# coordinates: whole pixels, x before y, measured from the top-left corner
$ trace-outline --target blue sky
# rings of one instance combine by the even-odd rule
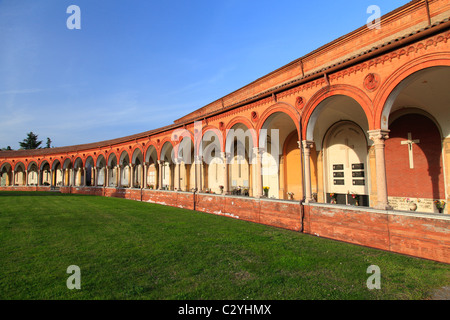
[[[378,5],[383,15],[408,2],[407,0],[290,1],[242,0],[177,1],[129,0],[0,0],[0,148],[8,146],[18,149],[27,132],[34,131],[45,144],[47,136],[51,138],[53,147],[88,143],[122,137],[171,124],[177,119],[233,91],[347,33],[365,25],[370,14],[366,12],[369,5]],[[81,30],[69,30],[65,24],[70,15],[66,11],[70,5],[77,5],[81,10]]]

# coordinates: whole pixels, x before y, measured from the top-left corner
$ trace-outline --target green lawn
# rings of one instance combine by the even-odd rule
[[[336,299],[426,299],[433,290],[450,284],[450,269],[449,265],[348,244],[224,217],[123,199],[53,193],[0,192],[0,299],[183,299],[234,300],[269,299],[273,300]],[[81,271],[81,290],[69,290],[65,284],[70,275],[66,271],[69,265],[78,265]],[[366,269],[371,265],[378,265],[381,271],[381,289],[368,290],[366,283],[369,276]]]

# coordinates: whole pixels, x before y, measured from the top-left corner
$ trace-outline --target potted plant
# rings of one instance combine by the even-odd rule
[[[222,185],[220,185],[219,188],[221,192],[221,194],[223,194],[224,188],[224,186]]]
[[[359,206],[359,197],[360,199],[359,195],[355,194],[352,194],[352,198],[355,199],[355,206]]]
[[[332,204],[336,204],[337,202],[337,194],[333,193],[330,194],[331,199],[330,203]]]
[[[437,209],[438,209],[439,213],[443,213],[444,208],[445,208],[446,203],[445,201],[441,201],[437,200],[434,202]]]
[[[264,187],[263,188],[265,198],[266,197],[268,197],[270,187],[266,186]]]
[[[289,200],[293,200],[294,193],[292,192],[288,192],[287,195],[288,193]]]

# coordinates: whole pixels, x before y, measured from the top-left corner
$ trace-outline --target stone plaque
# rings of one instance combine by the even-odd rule
[[[344,165],[342,164],[335,164],[337,165],[333,165],[333,170],[344,170]]]
[[[361,178],[365,177],[365,175],[364,171],[354,171],[356,172],[352,172],[352,177],[363,177]]]
[[[359,163],[357,164],[352,164],[352,170],[362,170],[364,169],[364,165],[363,163]]]
[[[334,185],[345,185],[345,180],[343,179],[335,179],[334,181]]]
[[[363,179],[359,180],[353,180],[353,185],[358,186],[364,186],[365,184],[365,180]]]
[[[333,175],[333,177],[338,178],[343,178],[344,176],[344,172],[334,172]]]

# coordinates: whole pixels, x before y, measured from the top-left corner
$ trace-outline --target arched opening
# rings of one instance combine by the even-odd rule
[[[132,156],[132,165],[134,166],[132,172],[132,187],[135,188],[143,188],[144,166],[143,155],[140,149],[136,148]]]
[[[99,186],[106,186],[106,172],[107,174],[106,165],[107,167],[105,158],[103,155],[99,155],[97,159],[97,165],[96,163],[97,170],[96,185]]]
[[[14,185],[21,186],[22,186],[26,185],[26,181],[25,168],[24,164],[21,162],[20,162],[16,164],[14,172]]]
[[[6,164],[3,164],[0,170],[1,176],[0,185],[3,186],[8,186],[12,185],[12,168],[10,164],[8,163],[4,163]]]
[[[450,80],[450,67],[431,67],[416,72],[409,76],[399,83],[389,96],[383,110],[383,116],[386,120],[390,131],[389,136],[385,143],[386,175],[389,205],[397,210],[410,210],[414,211],[438,213],[439,209],[435,205],[435,201],[446,201],[448,194],[446,182],[449,178],[450,162],[447,154],[450,153],[450,114],[447,109],[450,104],[450,92],[447,87]]]
[[[76,186],[83,186],[85,185],[85,181],[84,177],[85,177],[84,167],[82,159],[78,157],[75,161],[74,164],[74,180],[73,185]]]
[[[37,163],[33,161],[34,162],[29,163],[28,168],[28,185],[31,186],[36,186],[38,183],[38,168]]]
[[[195,156],[194,145],[192,140],[189,136],[185,136],[181,141],[178,146],[177,150],[177,154],[178,172],[174,172],[175,177],[176,181],[179,181],[179,189],[182,191],[190,191],[196,187],[195,183],[196,179],[196,165],[194,157]]]
[[[368,150],[368,135],[369,125],[368,118],[363,108],[356,100],[349,96],[338,94],[326,98],[319,103],[314,110],[308,123],[306,139],[314,142],[311,152],[310,160],[311,174],[311,187],[313,196],[318,202],[327,203],[352,204],[369,206],[372,196],[372,181],[370,168],[375,165],[369,161],[369,154],[374,152]]]
[[[157,152],[156,148],[152,145],[151,145],[147,148],[146,155],[146,165],[148,166],[147,170],[146,185],[145,187],[151,189],[155,189],[159,188],[158,181],[158,171]]]
[[[113,153],[109,155],[108,162],[108,187],[118,187],[118,163],[116,155]]]
[[[261,164],[262,166],[262,181],[263,187],[268,187],[268,198],[295,200],[301,200],[303,197],[301,155],[298,143],[298,133],[296,125],[290,116],[282,112],[276,112],[268,117],[265,121],[259,133],[259,146],[262,152]]]
[[[173,177],[174,165],[173,158],[174,160],[174,152],[172,144],[169,142],[165,142],[161,150],[160,161],[160,173],[159,171],[161,181],[160,185],[160,189],[165,190],[174,190],[174,181]]]
[[[46,186],[50,186],[51,184],[51,174],[50,165],[45,159],[41,164],[41,170],[40,168],[41,174],[40,180],[40,185]]]
[[[241,123],[236,123],[231,129],[227,130],[227,133],[225,149],[228,156],[227,158],[228,166],[228,184],[231,194],[236,195],[253,196],[257,192],[253,189],[256,184],[252,179],[255,175],[252,172],[252,164],[255,160],[254,151],[254,131]]]
[[[130,187],[131,179],[131,164],[128,153],[125,151],[123,151],[120,157],[119,162],[119,168],[120,176],[119,174],[118,188],[123,187],[127,188]]]
[[[64,186],[68,186],[72,184],[72,174],[73,176],[72,167],[73,169],[72,163],[70,159],[66,159],[63,163],[63,177],[64,175],[63,184]]]
[[[219,194],[223,193],[224,185],[225,174],[224,167],[224,163],[223,158],[221,152],[221,148],[220,139],[215,130],[208,130],[203,134],[202,141],[202,150],[204,173],[204,185],[207,192]]]
[[[95,170],[94,172],[95,165],[92,156],[88,156],[85,163],[86,181],[86,186],[94,186],[95,184],[95,180],[94,182],[95,176]]]

